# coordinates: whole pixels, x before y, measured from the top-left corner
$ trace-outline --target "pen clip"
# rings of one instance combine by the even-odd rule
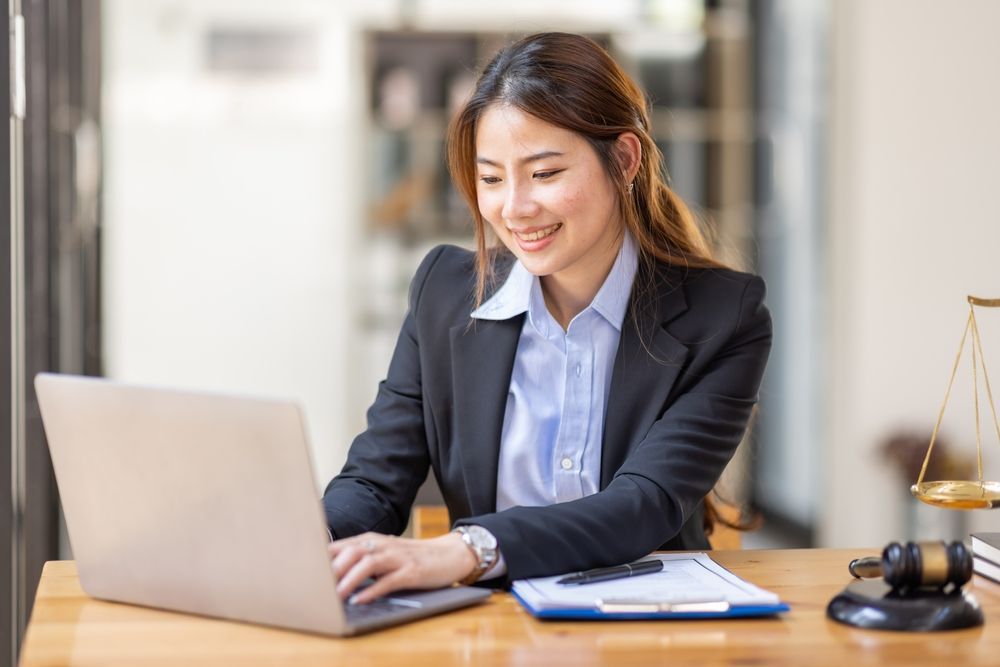
[[[652,613],[723,613],[729,611],[730,605],[728,601],[716,599],[696,600],[666,600],[615,598],[597,599],[596,606],[601,612],[607,614]]]

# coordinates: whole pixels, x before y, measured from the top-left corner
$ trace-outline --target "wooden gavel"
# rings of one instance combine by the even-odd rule
[[[925,542],[890,543],[883,551],[881,558],[871,557],[856,559],[849,564],[849,573],[858,578],[883,577],[892,588],[899,591],[921,588],[943,588],[950,583],[958,588],[970,580],[973,572],[972,556],[962,542],[929,541]]]

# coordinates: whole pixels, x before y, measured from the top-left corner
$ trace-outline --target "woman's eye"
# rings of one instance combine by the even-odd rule
[[[537,172],[534,175],[535,178],[541,180],[545,180],[561,172],[561,169],[547,171]]]
[[[490,185],[500,182],[499,177],[486,175],[480,177],[480,181],[485,184]]]

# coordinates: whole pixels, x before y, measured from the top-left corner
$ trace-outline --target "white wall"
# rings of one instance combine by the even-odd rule
[[[825,487],[821,497],[820,543],[827,546],[879,545],[899,535],[907,486],[879,459],[879,440],[901,426],[930,429],[936,419],[968,309],[965,295],[1000,297],[1000,217],[995,199],[1000,171],[1000,88],[998,84],[1000,4],[992,0],[839,0],[833,4],[832,162],[829,219],[829,382],[826,389]],[[943,428],[969,452],[975,450],[970,373],[958,378]],[[979,320],[988,364],[992,361],[994,387],[1000,384],[1000,313],[984,310]],[[983,412],[987,477],[1000,478],[1000,451],[988,412]],[[980,511],[971,517],[970,528],[1000,529],[1000,515]],[[931,521],[942,526],[951,513],[932,509]]]

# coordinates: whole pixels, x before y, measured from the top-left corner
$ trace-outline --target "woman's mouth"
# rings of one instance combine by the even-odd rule
[[[551,226],[529,232],[518,232],[512,230],[515,236],[520,240],[531,242],[538,241],[547,237],[559,230],[562,226],[562,223],[557,223]]]

